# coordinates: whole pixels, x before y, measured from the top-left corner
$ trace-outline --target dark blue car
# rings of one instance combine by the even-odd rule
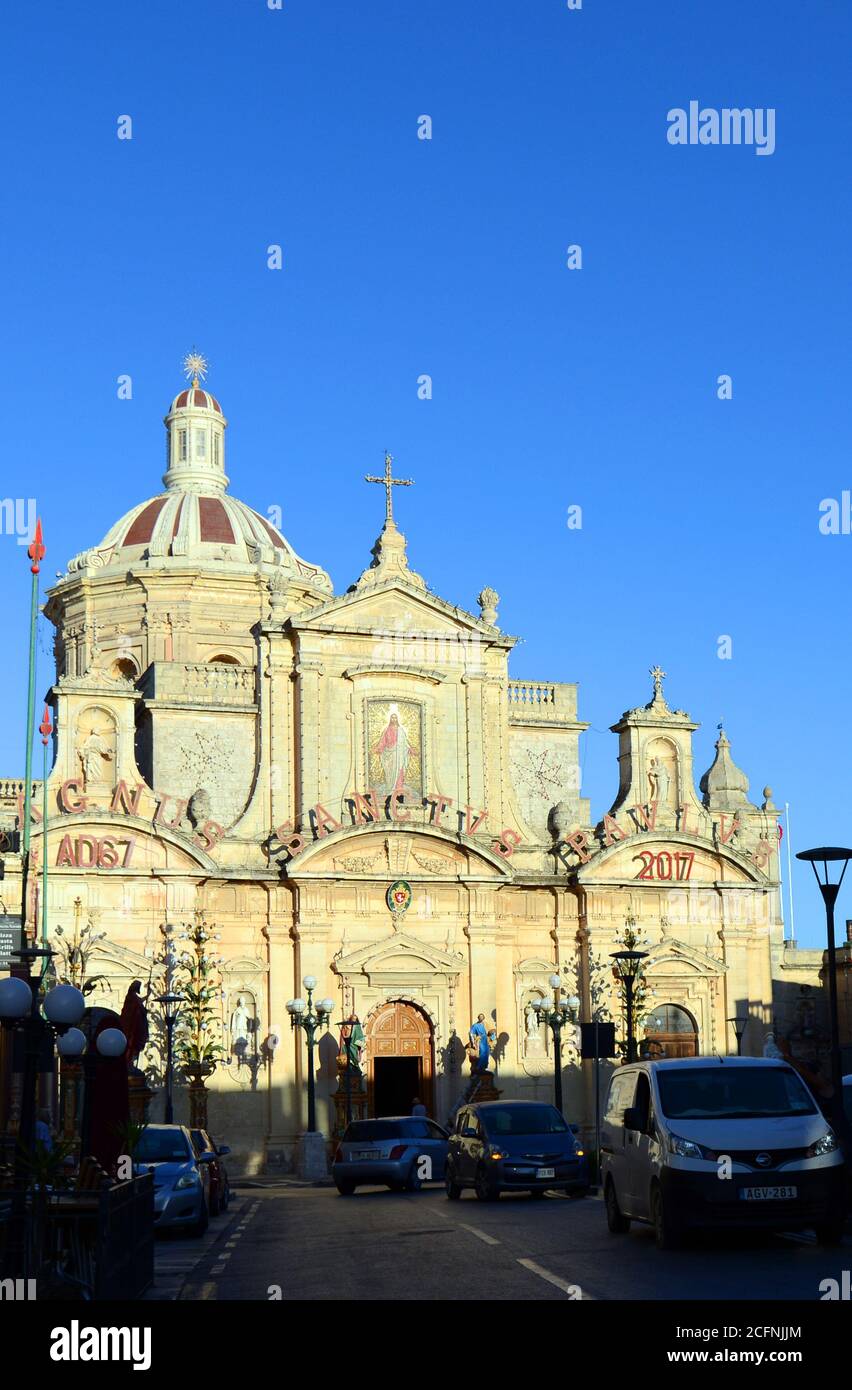
[[[446,1160],[445,1181],[447,1198],[457,1200],[465,1187],[472,1187],[481,1201],[495,1200],[501,1192],[526,1191],[539,1198],[549,1189],[565,1191],[572,1196],[583,1196],[590,1190],[587,1159],[570,1126],[554,1106],[540,1102],[508,1100],[465,1104],[458,1113]]]

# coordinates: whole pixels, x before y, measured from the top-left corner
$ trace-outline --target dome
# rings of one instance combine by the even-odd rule
[[[192,383],[174,397],[164,420],[168,436],[166,473],[162,476],[166,490],[133,506],[120,517],[97,546],[82,551],[69,562],[68,575],[116,566],[174,567],[202,564],[273,568],[294,582],[318,589],[326,596],[332,592],[331,580],[322,569],[301,559],[272,522],[227,492],[228,480],[224,470],[226,421],[219,401],[198,382],[206,367],[204,359],[195,352],[187,357],[185,365],[192,373]]]
[[[192,386],[180,392],[172,402],[168,414],[180,409],[185,409],[189,407],[195,407],[208,410],[213,410],[222,416],[222,409],[217,399],[210,393],[204,389]]]
[[[278,567],[307,583],[330,591],[330,581],[321,569],[302,560],[272,523],[241,501],[225,493],[207,494],[171,489],[132,507],[113,525],[99,545],[76,556],[68,565],[68,573],[89,569],[99,570],[112,565],[153,564],[168,559],[234,563],[255,566],[259,563]]]
[[[749,780],[745,773],[734,763],[730,755],[730,743],[720,726],[720,735],[715,745],[716,755],[713,763],[700,780],[699,788],[703,795],[704,805],[711,810],[734,810],[751,806],[748,798]]]

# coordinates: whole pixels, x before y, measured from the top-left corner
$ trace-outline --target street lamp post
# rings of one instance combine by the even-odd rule
[[[647,958],[648,952],[626,949],[609,954],[615,963],[614,971],[624,990],[624,998],[626,1021],[626,1062],[633,1062],[637,1060],[634,1013],[634,1000],[635,984],[641,970],[641,962]]]
[[[749,1020],[748,1015],[736,1015],[727,1019],[734,1029],[737,1046],[737,1056],[742,1055],[742,1042],[745,1030]]]
[[[18,1141],[14,1169],[15,1192],[12,1207],[14,1233],[12,1243],[21,1269],[25,1260],[25,1244],[27,1171],[35,1143],[36,1098],[39,1064],[45,1043],[68,1035],[66,1055],[82,1052],[86,1037],[74,1026],[82,1019],[86,1005],[81,991],[70,985],[59,985],[48,991],[39,1005],[39,996],[42,974],[34,969],[37,960],[44,957],[46,966],[52,953],[49,949],[26,948],[16,953],[29,972],[28,980],[13,975],[0,981],[0,1021],[5,1028],[19,1031],[23,1041],[23,1073]]]
[[[837,899],[852,853],[852,849],[835,847],[820,847],[796,853],[797,859],[811,863],[825,905],[826,915],[831,1051],[831,1071],[833,1094],[832,1104],[835,1126],[848,1137],[848,1126],[845,1120],[843,1102],[842,1061],[839,1030],[834,911]],[[836,866],[836,881],[831,881],[831,866]],[[818,869],[819,864],[822,869],[822,878]]]
[[[173,1035],[183,997],[179,994],[168,991],[157,997],[157,1002],[162,1006],[166,1033],[165,1106],[164,1123],[169,1124],[174,1123],[173,1099]]]
[[[313,1003],[313,995],[317,982],[314,976],[304,976],[303,983],[307,996],[307,1001],[299,998],[288,1001],[286,1005],[293,1029],[300,1028],[305,1031],[308,1053],[308,1133],[316,1132],[316,1119],[314,1049],[317,1044],[317,1036],[324,1027],[328,1028],[335,1001],[327,998]]]
[[[566,999],[561,992],[561,977],[555,973],[549,977],[549,983],[554,995],[553,1005],[549,1007],[545,1000],[540,999],[532,1002],[538,1020],[545,1022],[552,1030],[554,1042],[554,1074],[555,1104],[561,1115],[563,1109],[562,1073],[561,1064],[562,1032],[564,1027],[577,1021],[580,1004],[579,997],[572,995]]]

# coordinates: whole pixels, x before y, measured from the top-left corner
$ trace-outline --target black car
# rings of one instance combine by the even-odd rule
[[[209,1210],[211,1217],[226,1213],[230,1203],[231,1193],[227,1170],[223,1160],[231,1151],[228,1145],[216,1145],[206,1130],[192,1129],[191,1134],[194,1147],[199,1157],[205,1154],[210,1177],[209,1196]]]
[[[493,1200],[506,1191],[527,1191],[540,1198],[549,1189],[563,1190],[572,1196],[583,1196],[590,1190],[587,1160],[570,1126],[553,1105],[531,1101],[494,1101],[462,1105],[451,1135],[446,1163],[445,1182],[447,1198],[457,1200],[465,1187],[472,1187],[481,1201]]]

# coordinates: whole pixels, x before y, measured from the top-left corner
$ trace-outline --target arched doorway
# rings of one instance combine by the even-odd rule
[[[376,1009],[366,1020],[368,1105],[371,1116],[410,1114],[413,1097],[418,1095],[431,1115],[433,1106],[433,1032],[428,1018],[417,1006],[405,1001],[389,1001]]]
[[[640,1052],[643,1057],[690,1057],[698,1055],[698,1031],[694,1018],[685,1008],[673,1004],[664,1004],[654,1008],[644,1019],[644,1036],[641,1042]]]

